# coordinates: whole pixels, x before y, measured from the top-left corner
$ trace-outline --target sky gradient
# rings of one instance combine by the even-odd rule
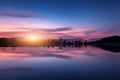
[[[120,35],[120,1],[118,0],[0,0],[0,37],[19,37],[28,36],[33,34],[41,36],[41,38],[61,38],[59,37],[66,38],[81,38],[86,39],[97,38],[114,35]]]

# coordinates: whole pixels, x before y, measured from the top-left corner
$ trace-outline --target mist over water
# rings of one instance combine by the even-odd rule
[[[119,74],[120,76],[120,68],[119,70],[120,64],[119,62],[120,58],[120,52],[115,52],[104,50],[100,48],[88,46],[87,47],[83,47],[79,46],[81,47],[63,47],[62,49],[58,47],[1,47],[0,50],[0,80],[34,80],[32,79],[39,80],[81,80],[79,79],[86,80],[108,80],[113,79],[118,80],[120,79]]]

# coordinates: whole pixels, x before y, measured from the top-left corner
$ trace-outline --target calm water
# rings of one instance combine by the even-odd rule
[[[67,48],[60,49],[57,47],[53,48],[49,48],[35,47],[34,48],[26,47],[22,48],[22,47],[13,48],[9,47],[7,48],[0,48],[0,80],[120,80],[120,53],[116,53],[108,51],[103,50],[99,48],[93,47],[71,48]]]

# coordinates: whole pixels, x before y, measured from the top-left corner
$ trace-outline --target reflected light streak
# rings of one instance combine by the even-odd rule
[[[0,54],[0,57],[20,57],[29,56],[29,54],[25,54],[21,53],[23,54],[10,53],[9,54],[7,53],[2,53],[4,54]]]

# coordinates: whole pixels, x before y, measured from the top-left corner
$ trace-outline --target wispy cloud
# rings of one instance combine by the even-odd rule
[[[91,39],[94,38],[92,39],[96,38],[100,38],[110,36],[116,35],[120,35],[120,30],[118,26],[111,27],[111,25],[109,28],[107,27],[97,29],[91,30],[87,30],[83,32],[86,36],[83,37],[87,39]]]
[[[42,32],[40,31],[45,32],[55,32],[68,31],[72,30],[72,28],[68,27],[64,27],[60,28],[53,28],[55,29],[47,28],[49,29],[41,28],[36,28],[38,29],[30,28],[16,28],[6,29],[2,28],[0,31],[2,30],[2,32],[5,31],[3,32],[8,32],[11,31],[9,32],[13,31],[14,32],[19,31],[17,32],[26,31],[35,31],[38,32],[38,31]]]
[[[111,27],[104,29],[106,30],[102,30],[104,34],[116,34],[120,35],[120,26],[109,26]]]
[[[55,32],[68,31],[73,29],[69,27],[63,27],[61,28],[49,29],[41,29],[43,28],[39,29],[34,29],[32,30],[38,31],[51,32]]]
[[[53,29],[38,28],[38,29],[35,29],[33,28],[31,29],[31,28],[11,28],[11,29],[2,29],[0,30],[0,33],[2,36],[7,37],[9,36],[9,37],[11,36],[11,37],[14,37],[14,36],[17,37],[18,36],[18,37],[23,35],[31,33],[30,34],[35,34],[35,33],[39,35],[41,35],[42,34],[42,37],[43,35],[45,36],[45,35],[50,37],[51,36],[57,37],[58,36],[59,37],[59,36],[66,36],[65,34],[62,33],[63,32],[69,31],[73,29],[69,27],[55,28]],[[61,32],[60,34],[59,32]],[[67,36],[68,36],[68,35]]]
[[[44,16],[34,15],[35,14],[23,13],[0,13],[0,16],[9,17],[24,18],[36,18],[34,17],[39,18],[44,18]]]
[[[99,32],[94,30],[93,30],[90,30],[83,32],[87,35],[95,34]]]

